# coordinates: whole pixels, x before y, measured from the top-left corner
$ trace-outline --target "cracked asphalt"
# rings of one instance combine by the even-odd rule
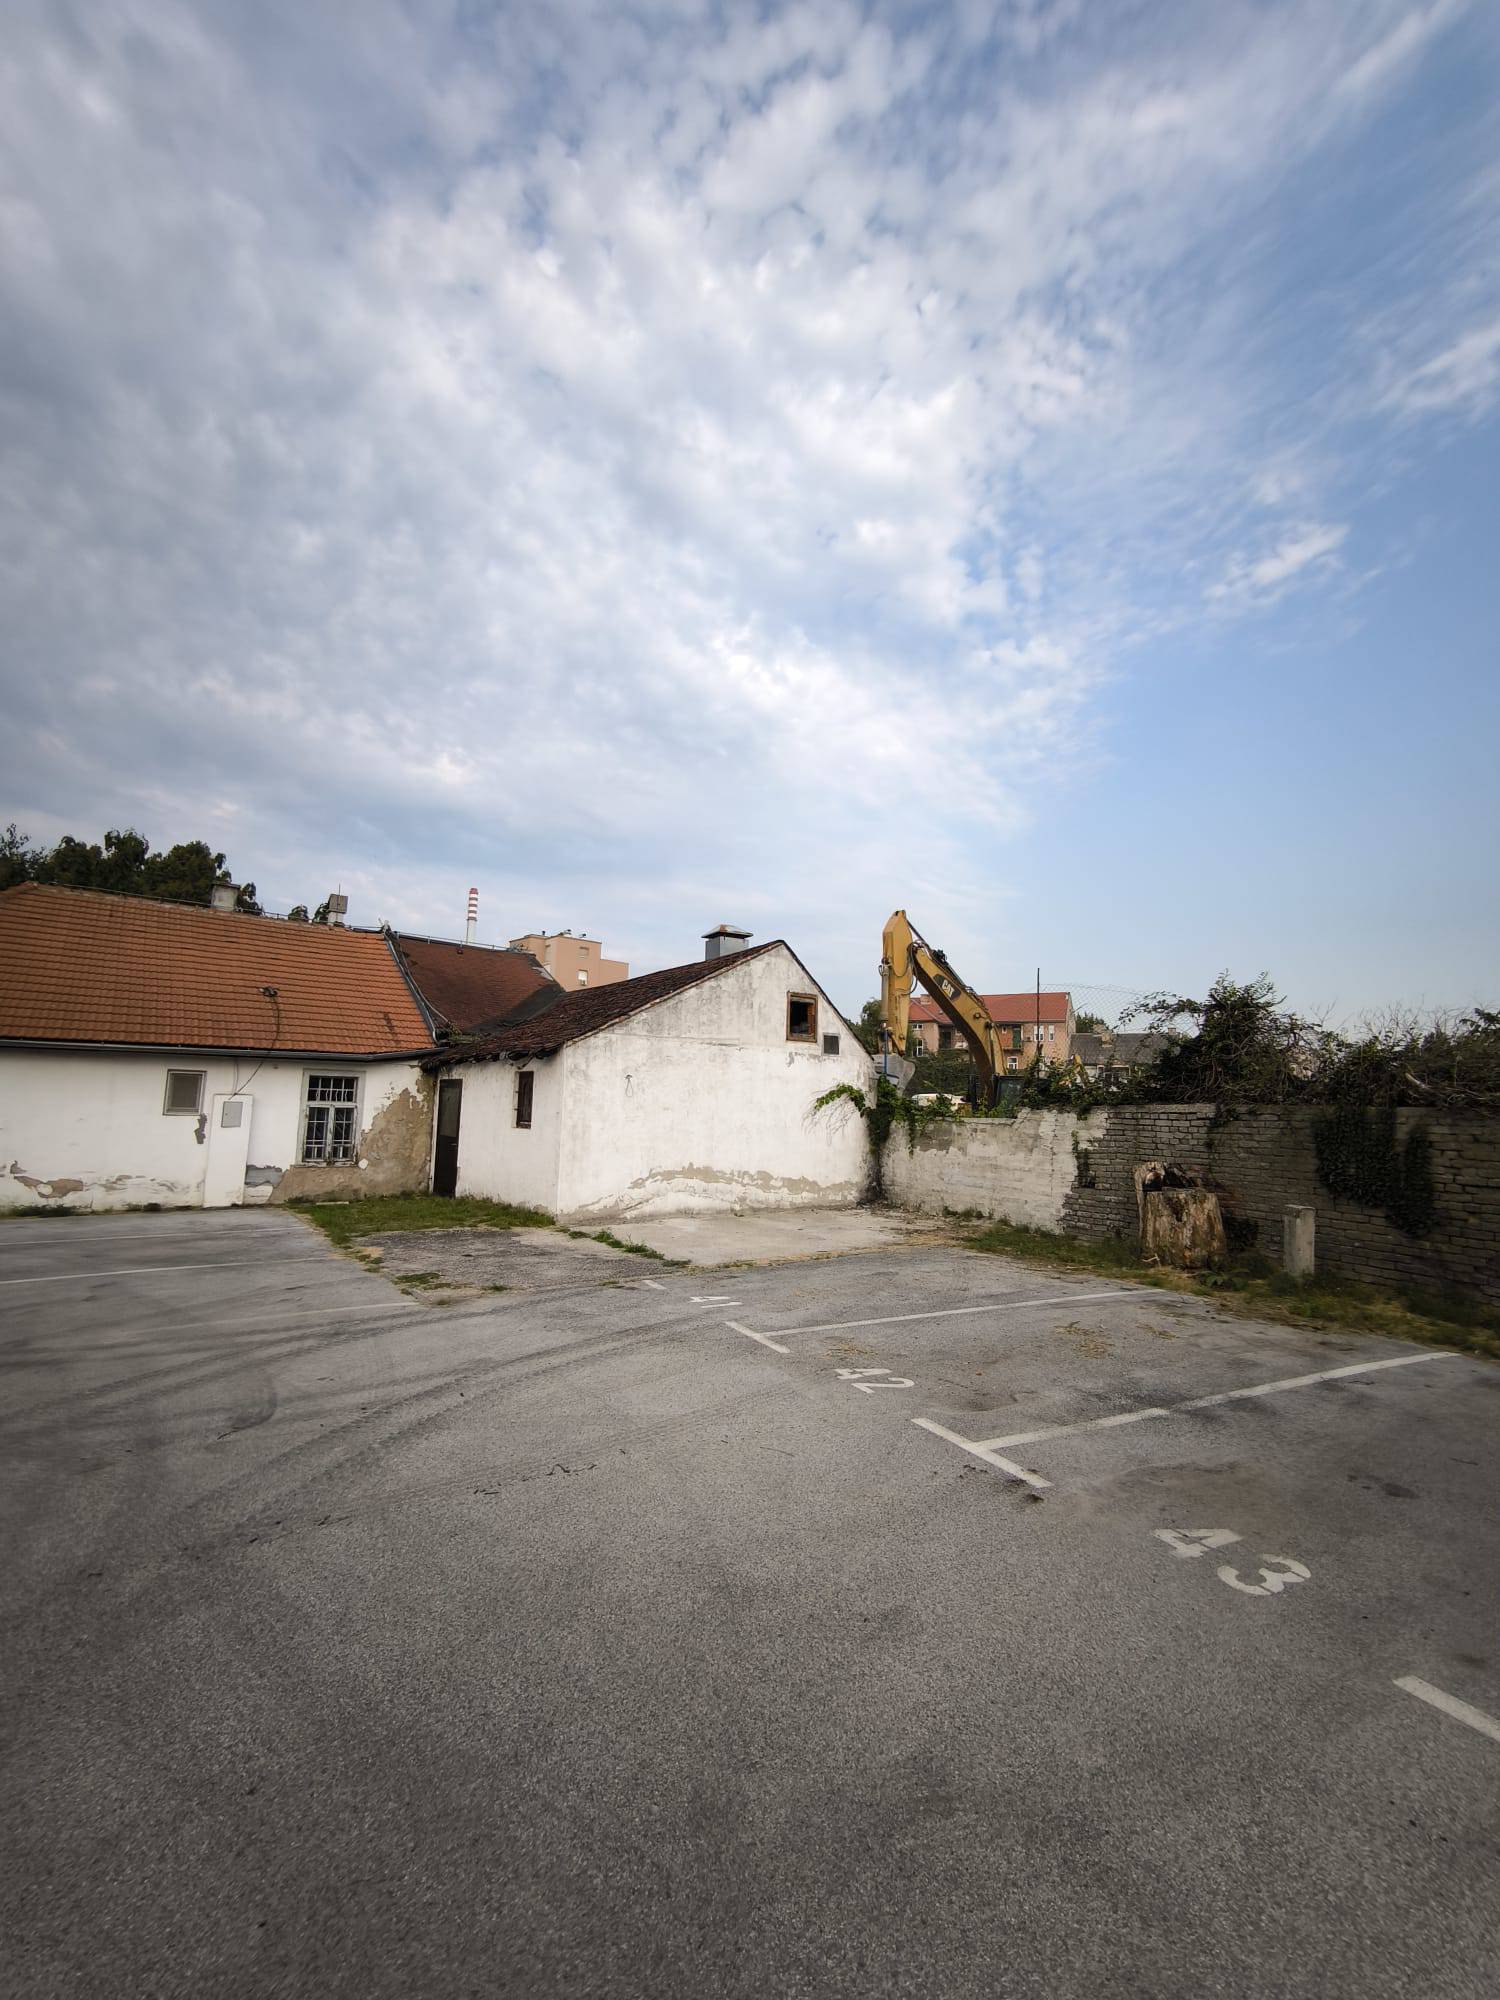
[[[13,1995],[624,1995],[1407,1996],[1470,1998],[1500,1991],[1500,1744],[1473,1720],[1500,1717],[1494,1455],[1500,1369],[1476,1359],[1228,1317],[1211,1304],[924,1246],[729,1272],[661,1272],[432,1308],[338,1255],[292,1215],[263,1211],[0,1222],[5,1681],[4,1942]]]

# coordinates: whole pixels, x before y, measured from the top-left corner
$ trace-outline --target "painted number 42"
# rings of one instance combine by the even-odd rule
[[[1227,1563],[1219,1566],[1216,1573],[1221,1582],[1247,1595],[1265,1597],[1278,1594],[1290,1585],[1310,1579],[1310,1569],[1299,1560],[1286,1556],[1262,1555],[1257,1581],[1247,1581],[1235,1566]],[[1156,1538],[1164,1542],[1181,1558],[1196,1559],[1209,1551],[1238,1543],[1242,1538],[1234,1531],[1226,1529],[1178,1530],[1167,1528],[1153,1531]]]
[[[914,1387],[913,1379],[892,1376],[889,1370],[882,1368],[868,1368],[858,1369],[840,1368],[835,1371],[838,1378],[849,1383],[862,1392],[871,1393],[878,1389],[887,1388],[901,1389]]]

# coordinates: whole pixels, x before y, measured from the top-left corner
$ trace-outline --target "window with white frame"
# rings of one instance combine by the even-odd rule
[[[350,1164],[356,1157],[359,1126],[359,1076],[355,1074],[309,1073],[307,1077],[301,1159],[304,1164]]]
[[[206,1072],[200,1070],[167,1069],[162,1114],[195,1117],[201,1113]]]

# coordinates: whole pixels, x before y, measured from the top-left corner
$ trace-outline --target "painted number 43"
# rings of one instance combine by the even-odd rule
[[[1247,1595],[1263,1597],[1279,1594],[1290,1585],[1310,1579],[1310,1569],[1297,1559],[1286,1556],[1261,1555],[1258,1580],[1247,1580],[1234,1565],[1226,1563],[1219,1566],[1215,1572],[1221,1582]],[[1242,1539],[1234,1530],[1222,1529],[1181,1530],[1165,1528],[1153,1531],[1156,1538],[1164,1542],[1181,1558],[1197,1559],[1209,1551],[1237,1543]]]

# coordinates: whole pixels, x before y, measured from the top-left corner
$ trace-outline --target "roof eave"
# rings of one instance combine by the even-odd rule
[[[249,1045],[178,1042],[90,1041],[72,1038],[0,1036],[0,1049],[52,1050],[56,1051],[194,1055],[199,1056],[247,1057],[268,1060],[295,1059],[329,1061],[418,1061],[434,1052],[430,1043],[411,1049],[365,1051]]]

